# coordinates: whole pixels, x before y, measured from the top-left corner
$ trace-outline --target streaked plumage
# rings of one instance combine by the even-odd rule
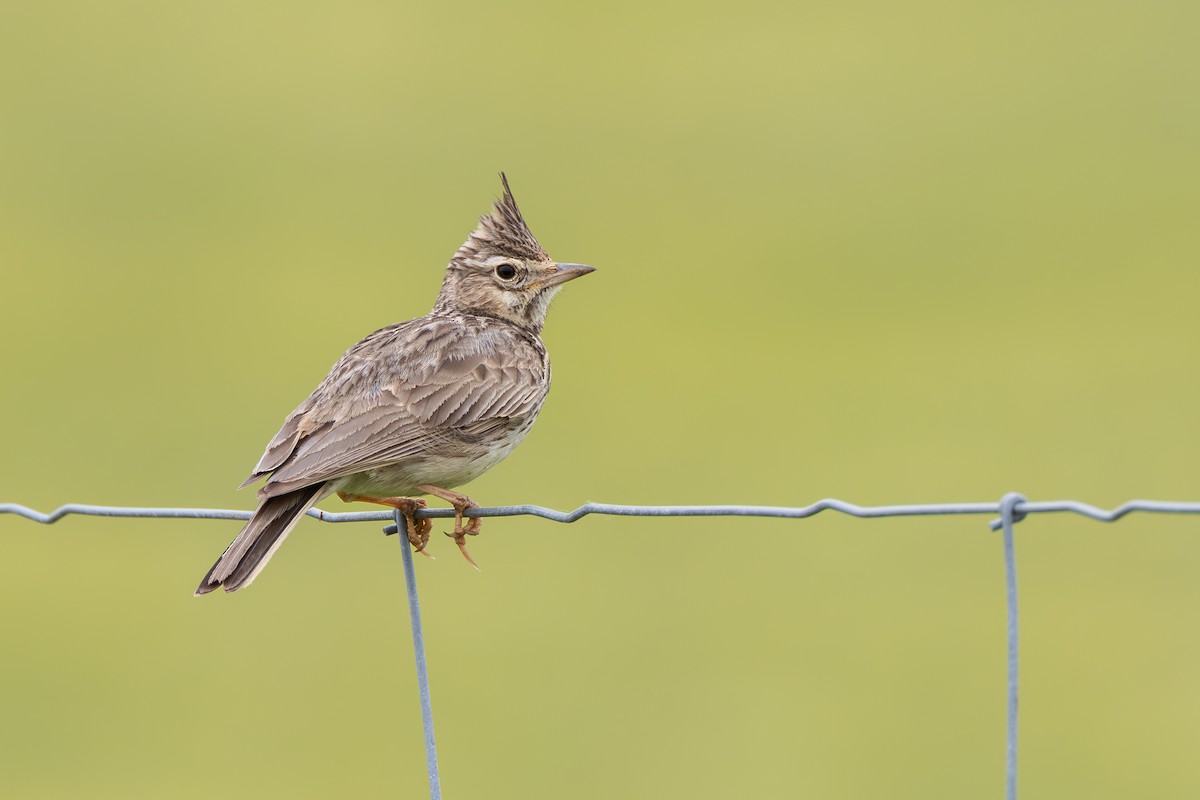
[[[317,502],[335,493],[372,498],[408,497],[430,493],[453,498],[459,512],[471,502],[448,490],[474,479],[506,457],[530,429],[546,397],[551,378],[549,358],[540,336],[549,302],[562,283],[593,270],[589,266],[553,263],[527,228],[505,179],[503,196],[450,261],[439,297],[430,314],[373,332],[343,355],[315,391],[287,418],[244,486],[266,477],[255,514],[201,582],[197,595],[222,587],[229,592],[250,584],[302,515]],[[469,531],[456,524],[456,539],[462,547],[462,533],[477,533],[478,519]]]

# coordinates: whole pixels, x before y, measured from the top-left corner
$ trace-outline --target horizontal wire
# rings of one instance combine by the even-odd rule
[[[859,518],[988,514],[1000,515],[1000,502],[885,505],[881,506],[862,506],[836,499],[824,499],[809,505],[796,507],[737,505],[635,505],[587,503],[567,512],[529,504],[466,509],[466,517],[534,516],[561,523],[573,523],[588,515],[653,517],[686,517],[735,516],[803,519],[828,510]],[[14,503],[1,503],[0,513],[12,513],[47,525],[69,515],[139,518],[249,519],[253,512],[227,509],[127,507],[78,504],[63,505],[48,514]],[[1030,514],[1051,513],[1072,513],[1099,521],[1112,522],[1134,512],[1181,514],[1200,514],[1200,502],[1131,500],[1109,510],[1074,500],[1020,501],[1014,507],[1014,522]],[[334,523],[393,520],[392,511],[362,512],[328,512],[312,508],[306,514],[321,521]],[[428,508],[416,511],[417,518],[449,518],[454,516],[454,509]],[[998,517],[989,523],[993,530],[1001,529],[1001,521]],[[388,534],[397,531],[394,524],[384,529]]]

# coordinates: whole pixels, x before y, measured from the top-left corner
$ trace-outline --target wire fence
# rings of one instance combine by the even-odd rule
[[[1008,493],[996,502],[862,506],[830,498],[802,507],[731,505],[670,505],[656,506],[588,503],[566,512],[535,505],[516,505],[468,509],[466,517],[534,516],[560,523],[572,523],[589,515],[649,517],[757,517],[803,519],[828,511],[861,518],[962,515],[991,515],[990,530],[1003,530],[1007,621],[1006,683],[1007,723],[1005,770],[1005,798],[1013,800],[1017,798],[1019,630],[1014,525],[1032,514],[1071,513],[1104,522],[1117,521],[1131,513],[1178,514],[1200,514],[1200,502],[1132,500],[1108,510],[1075,500],[1029,501],[1018,493]],[[415,655],[417,679],[426,748],[427,767],[432,800],[442,800],[435,741],[429,682],[412,553],[405,537],[400,537]],[[67,504],[47,514],[15,503],[0,503],[0,513],[13,514],[48,525],[70,515],[135,518],[250,519],[250,511],[200,508],[154,508]],[[393,521],[383,531],[394,534],[404,522],[399,512],[327,512],[313,508],[307,515],[328,523]],[[416,518],[452,518],[453,509],[430,508],[417,510]]]

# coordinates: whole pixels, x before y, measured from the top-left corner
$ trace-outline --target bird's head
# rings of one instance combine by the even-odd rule
[[[530,231],[522,216],[505,177],[502,172],[503,195],[451,259],[434,311],[441,313],[466,313],[499,318],[535,332],[541,331],[550,301],[565,282],[594,271],[594,267],[579,264],[554,262],[547,254]]]

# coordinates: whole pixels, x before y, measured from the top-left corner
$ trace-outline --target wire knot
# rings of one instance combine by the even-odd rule
[[[1000,530],[1004,526],[1005,519],[1014,524],[1025,519],[1027,515],[1026,512],[1017,509],[1018,504],[1027,503],[1027,498],[1022,494],[1015,492],[1009,492],[1002,497],[999,504],[1000,518],[992,520],[989,524],[992,531]]]

